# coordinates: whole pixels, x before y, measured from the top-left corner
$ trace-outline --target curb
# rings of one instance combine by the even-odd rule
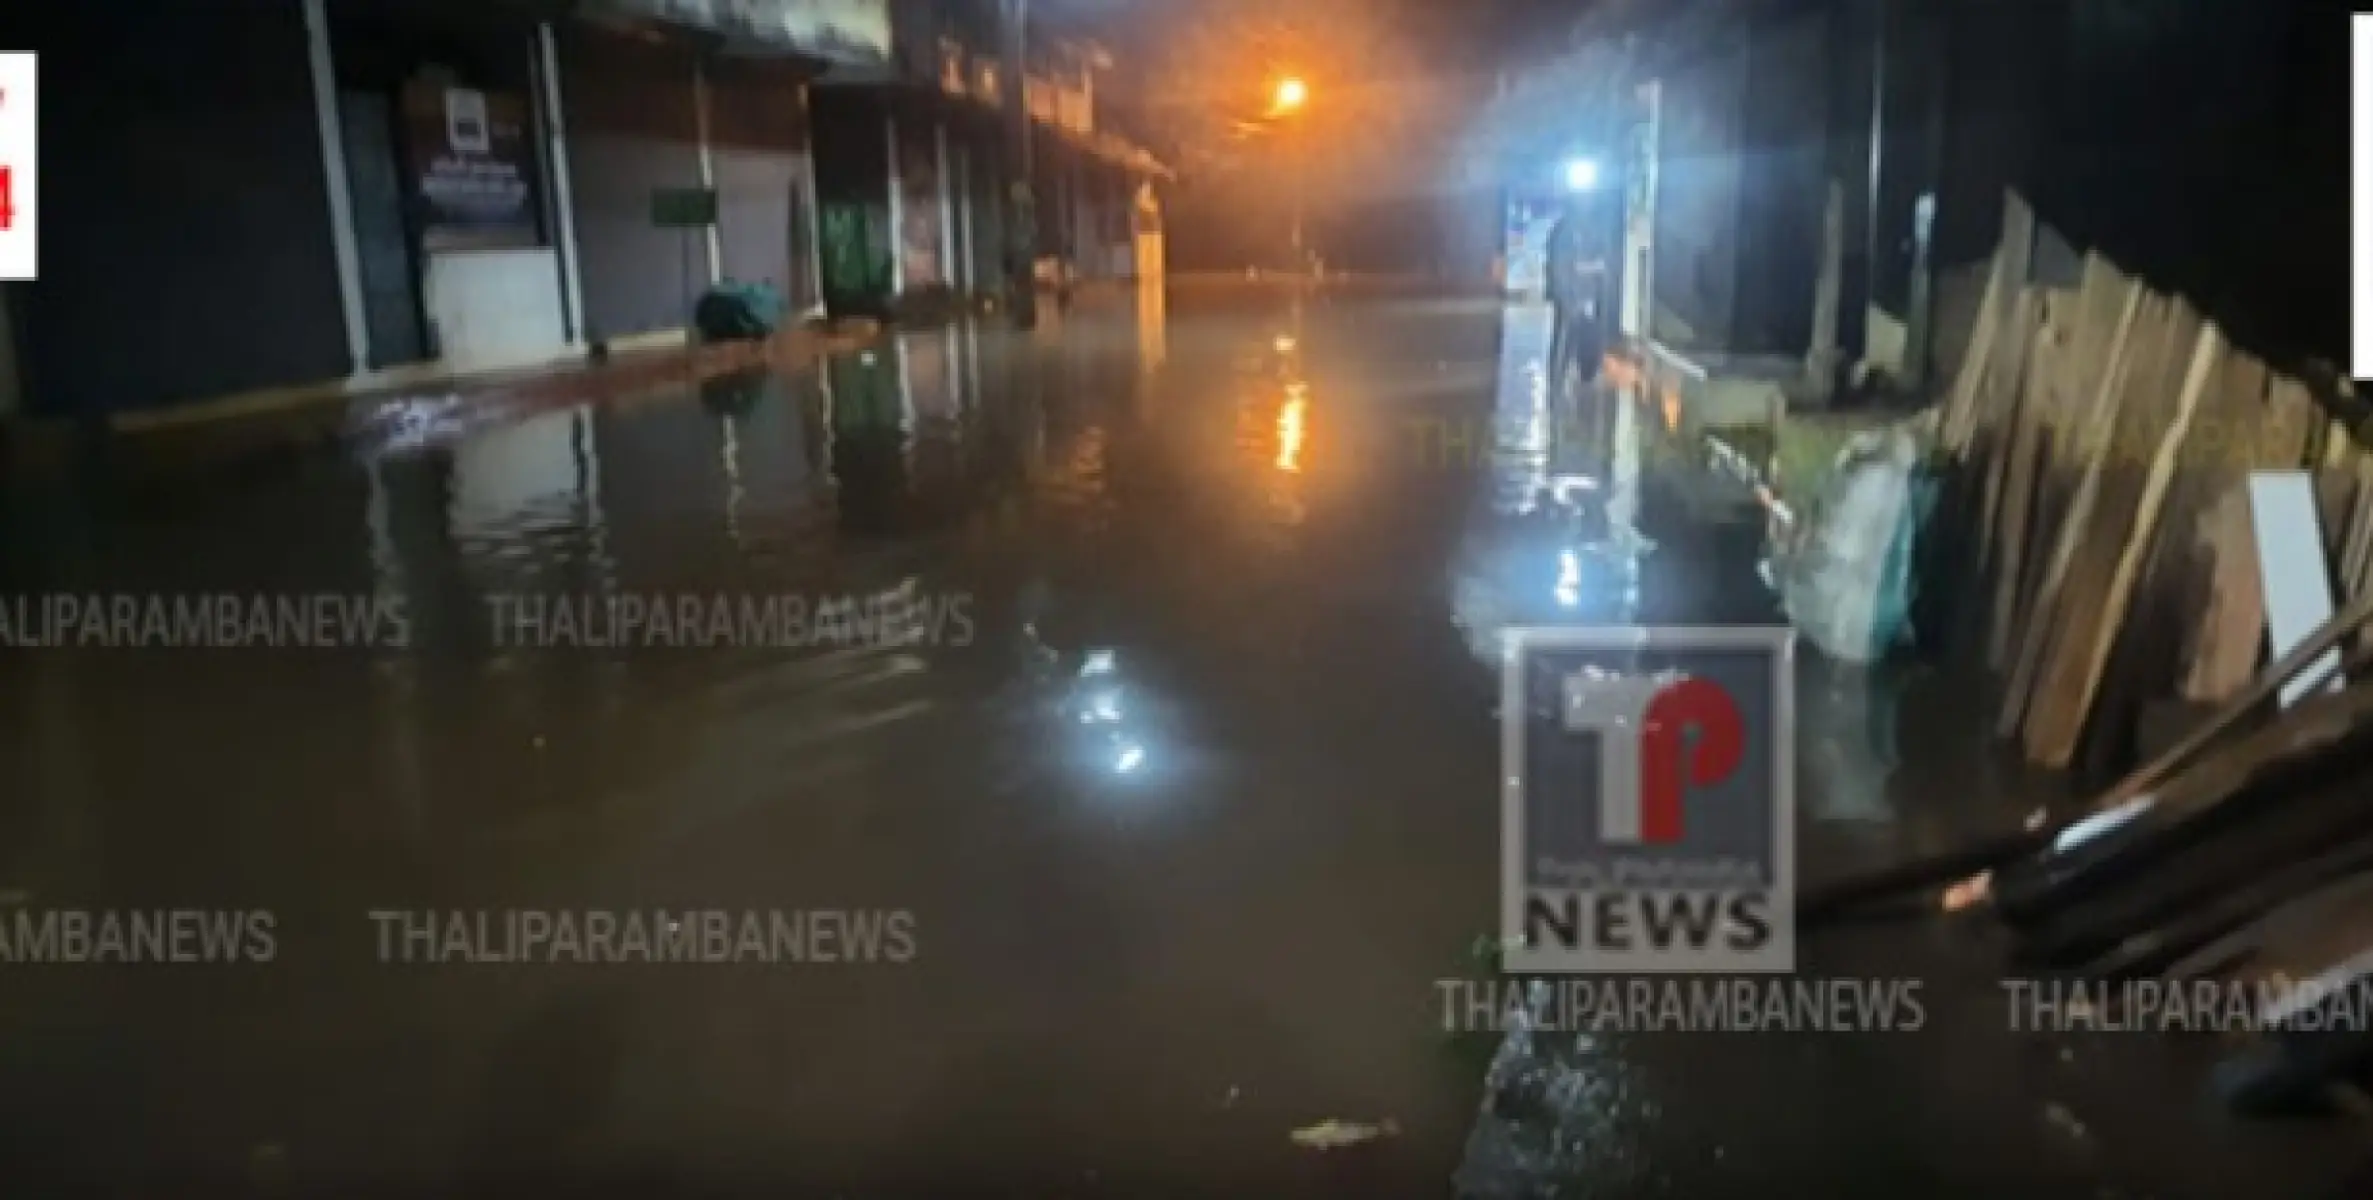
[[[764,341],[644,348],[601,359],[579,358],[545,366],[439,377],[352,392],[294,392],[276,403],[247,396],[212,402],[214,410],[156,420],[123,413],[92,429],[110,457],[136,470],[172,473],[227,468],[347,442],[382,437],[415,406],[434,405],[452,434],[551,408],[609,401],[658,386],[689,384],[756,367],[795,371],[876,341],[886,330],[872,322],[852,322],[838,331],[795,327]],[[0,441],[42,443],[56,440],[36,433],[32,437],[3,436]],[[5,433],[16,436],[56,422],[28,422]],[[60,456],[39,453],[39,463],[54,465]]]

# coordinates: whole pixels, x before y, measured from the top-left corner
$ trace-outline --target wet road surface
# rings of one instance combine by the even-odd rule
[[[267,909],[277,949],[270,964],[9,967],[0,997],[0,1151],[17,1179],[114,1194],[162,1194],[218,1182],[265,1194],[520,1194],[552,1183],[610,1195],[1426,1195],[1447,1191],[1482,1100],[1481,1060],[1445,1038],[1436,980],[1477,973],[1466,949],[1496,914],[1492,631],[1557,612],[1568,589],[1663,620],[1769,620],[1749,527],[1705,521],[1646,479],[1643,523],[1659,541],[1635,587],[1566,566],[1560,532],[1510,507],[1555,467],[1527,448],[1493,307],[1463,301],[1212,291],[1153,306],[1084,307],[1028,336],[971,327],[914,334],[799,376],[743,378],[472,428],[390,416],[365,445],[215,488],[152,490],[125,479],[11,500],[0,583],[7,594],[358,594],[401,603],[405,645],[339,649],[8,649],[0,695],[0,900],[16,909]],[[1908,1040],[1688,1039],[1591,1048],[1582,1108],[1550,1158],[1581,1195],[1722,1195],[1783,1180],[1892,1196],[1962,1178],[2186,1196],[2188,1180],[2254,1178],[2261,1149],[2186,1108],[2228,1175],[2158,1167],[2156,1116],[2122,1146],[2043,1107],[2070,1067],[1954,1048],[1950,1033]],[[375,910],[900,910],[914,921],[908,960],[601,966],[384,961]],[[1807,682],[1808,876],[1947,843],[1960,830],[2016,818],[1975,758],[1920,740],[1956,710],[1949,689],[1896,693],[1817,677]],[[683,595],[829,603],[889,595],[911,634],[617,645],[585,627],[561,637],[552,605]],[[1929,930],[1843,939],[1853,969],[1925,972],[1968,940]],[[1286,1136],[1323,1118],[1395,1122],[1397,1138],[1322,1156]],[[533,604],[543,625],[502,624],[503,604]]]

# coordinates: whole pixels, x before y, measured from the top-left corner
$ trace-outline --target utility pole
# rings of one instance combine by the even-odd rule
[[[1031,118],[1026,101],[1028,0],[1000,0],[1003,54],[999,78],[1008,175],[1005,258],[1008,298],[1018,328],[1029,329],[1035,327],[1036,297],[1034,270],[1036,256],[1036,222]]]
[[[1301,114],[1309,97],[1309,86],[1300,76],[1288,76],[1276,82],[1271,99],[1270,117],[1281,124],[1279,142],[1288,160],[1291,213],[1289,233],[1293,274],[1297,279],[1307,275],[1312,264],[1305,245],[1305,172],[1307,148],[1301,127]]]
[[[1292,207],[1290,235],[1293,271],[1297,278],[1309,275],[1312,262],[1305,243],[1305,216],[1306,200],[1305,157],[1299,130],[1289,126],[1286,137],[1290,163],[1291,203]]]
[[[1868,356],[1867,309],[1879,302],[1882,295],[1880,283],[1886,265],[1893,256],[1883,234],[1895,227],[1885,208],[1886,139],[1895,131],[1887,120],[1887,99],[1890,83],[1887,61],[1889,52],[1888,24],[1889,0],[1870,0],[1868,11],[1870,39],[1870,75],[1867,188],[1864,204],[1861,301],[1866,313],[1857,316],[1855,323],[1863,329],[1860,352]],[[1913,316],[1906,312],[1907,324]]]

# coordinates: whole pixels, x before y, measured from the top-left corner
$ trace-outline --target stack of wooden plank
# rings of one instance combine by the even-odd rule
[[[2181,299],[2160,294],[2098,255],[2087,257],[2076,289],[2043,287],[2028,280],[2037,224],[2027,205],[2013,194],[1969,349],[1938,418],[1939,449],[1951,458],[1963,501],[1945,514],[1978,570],[1971,598],[1988,662],[2006,681],[1995,730],[2037,764],[2067,768],[2090,737],[2122,736],[2139,704],[2172,697],[2213,703],[2239,692],[2264,658],[2266,620],[2245,485],[2250,470],[2313,469],[2338,595],[2351,599],[2373,586],[2373,457],[2324,414],[2302,382],[2270,371]]]

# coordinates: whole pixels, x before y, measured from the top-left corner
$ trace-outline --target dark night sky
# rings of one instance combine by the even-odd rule
[[[1186,177],[1170,198],[1174,261],[1183,267],[1230,266],[1284,255],[1287,193],[1278,156],[1260,142],[1214,140],[1209,122],[1226,95],[1258,96],[1250,54],[1220,52],[1255,27],[1282,26],[1306,42],[1313,88],[1305,174],[1312,239],[1333,262],[1384,269],[1429,265],[1441,253],[1441,222],[1457,208],[1457,151],[1498,67],[1519,63],[1589,6],[1577,0],[1033,0],[1035,12],[1106,42],[1123,65],[1106,82],[1098,103],[1108,118],[1180,164]]]
[[[2026,190],[2046,219],[2073,239],[2193,298],[2268,355],[2331,353],[2344,339],[2346,234],[2346,10],[2337,0],[1898,0],[1897,7],[1952,13],[1951,111],[1943,186],[1954,200],[1939,228],[1939,255],[1955,262],[1991,246],[2002,186]],[[1467,87],[1434,90],[1437,120],[1341,140],[1362,143],[1356,159],[1324,172],[1328,194],[1312,196],[1313,226],[1333,217],[1374,246],[1403,241],[1421,258],[1428,232],[1424,209],[1489,208],[1487,197],[1457,195],[1451,154],[1497,69],[1519,70],[1562,52],[1576,23],[1605,0],[1035,0],[1089,20],[1130,63],[1115,82],[1122,88],[1175,76],[1191,29],[1225,11],[1317,15],[1382,31],[1394,63],[1366,81],[1385,99],[1453,79]],[[1283,226],[1277,170],[1240,170],[1232,180],[1195,172],[1172,196],[1175,259],[1183,266],[1243,264]],[[1780,0],[1632,0],[1642,11],[1668,15],[1694,7],[1784,7]],[[1342,113],[1342,92],[1315,91],[1313,104]]]

